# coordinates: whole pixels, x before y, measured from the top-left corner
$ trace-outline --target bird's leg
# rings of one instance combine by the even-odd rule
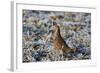
[[[60,60],[64,60],[63,53],[63,51],[61,50],[56,49],[55,52],[55,58],[59,61]]]
[[[55,58],[58,62],[59,58],[60,60],[59,55],[59,50],[55,49]]]
[[[60,60],[63,60],[64,59],[63,55],[63,51],[61,50],[59,50],[59,55],[60,53],[59,57],[60,55]]]

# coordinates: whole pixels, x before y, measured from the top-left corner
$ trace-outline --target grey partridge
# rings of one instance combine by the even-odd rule
[[[62,37],[60,33],[60,29],[59,24],[58,26],[56,22],[54,22],[53,25],[52,30],[53,28],[53,35],[52,36],[53,40],[53,44],[54,48],[60,50],[64,53],[70,53],[75,51],[75,49],[70,48],[66,43]]]

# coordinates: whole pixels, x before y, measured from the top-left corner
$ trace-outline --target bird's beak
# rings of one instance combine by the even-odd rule
[[[57,25],[57,23],[55,22],[53,22],[53,26]]]

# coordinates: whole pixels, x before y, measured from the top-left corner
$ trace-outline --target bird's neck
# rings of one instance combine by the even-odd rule
[[[60,32],[60,28],[58,28],[55,32],[55,36],[61,36]]]

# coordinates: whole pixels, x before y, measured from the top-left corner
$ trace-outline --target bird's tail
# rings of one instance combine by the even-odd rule
[[[74,48],[75,49],[71,48],[65,48],[63,51],[67,53],[73,53],[77,50]]]
[[[70,59],[76,56],[74,56],[76,49],[74,48],[75,49],[69,48],[67,48],[63,54],[64,57],[68,57]]]

